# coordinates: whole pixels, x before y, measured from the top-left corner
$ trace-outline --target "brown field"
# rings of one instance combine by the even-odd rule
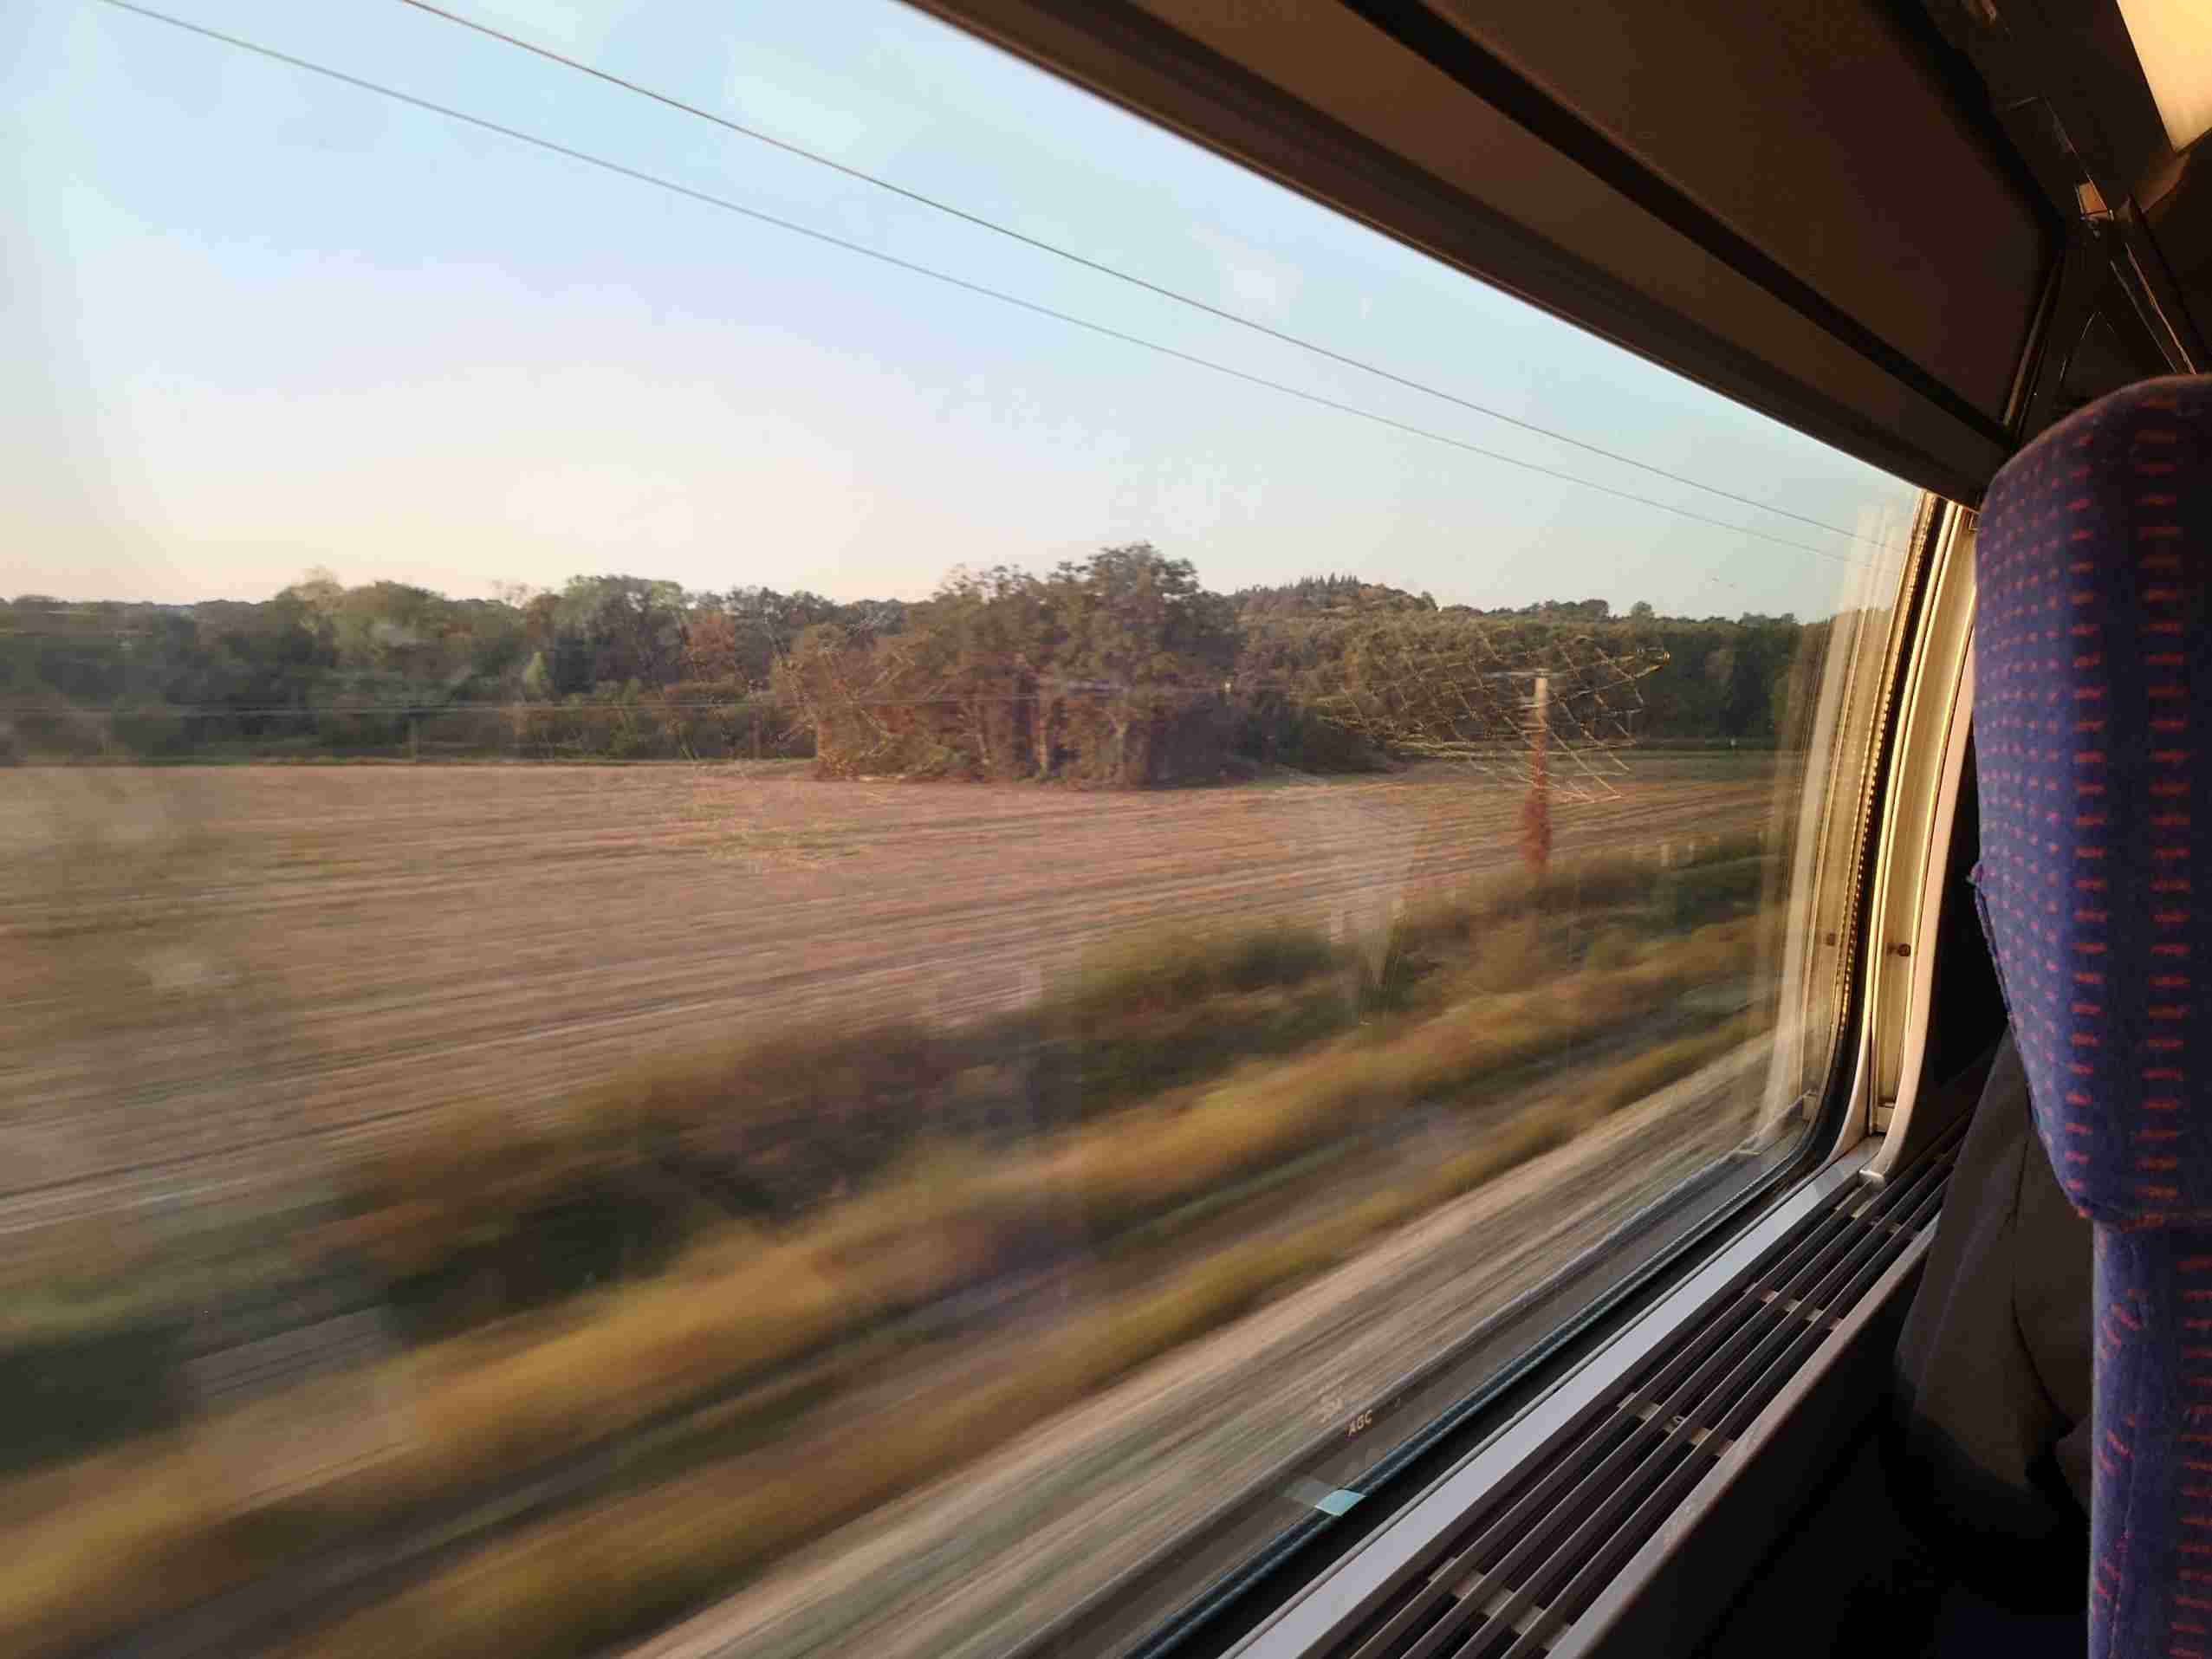
[[[315,1185],[333,1150],[425,1127],[457,1103],[550,1101],[659,1049],[829,1013],[957,1019],[1020,1003],[1104,936],[1280,915],[1367,933],[1429,885],[1515,860],[1513,794],[1436,766],[1384,779],[1304,780],[1132,795],[1041,788],[817,783],[798,766],[263,768],[19,769],[0,784],[0,979],[16,1026],[0,1071],[0,1232],[84,1215],[139,1215]],[[1649,755],[1612,801],[1558,809],[1557,852],[1677,846],[1763,823],[1774,797],[1773,758]]]
[[[1518,798],[1452,769],[1160,794],[818,783],[792,767],[202,768],[17,772],[0,803],[8,904],[0,968],[24,1038],[0,1057],[0,1228],[19,1241],[4,1331],[88,1329],[153,1300],[191,1314],[193,1423],[0,1487],[0,1530],[20,1568],[0,1578],[0,1628],[40,1652],[118,1636],[165,1655],[252,1651],[289,1624],[307,1652],[581,1654],[737,1591],[671,1637],[666,1653],[990,1652],[1257,1482],[1314,1432],[1742,1138],[1762,1092],[1774,859],[1742,852],[1777,802],[1772,760],[1652,756],[1612,801],[1559,808],[1552,878],[1516,876]],[[1216,1069],[1179,1088],[1127,1077],[1100,1112],[1001,1143],[950,1143],[761,1225],[708,1215],[685,1254],[550,1311],[486,1314],[473,1333],[401,1349],[379,1314],[316,1312],[333,1238],[468,1248],[536,1158],[586,1170],[606,1099],[658,1100],[715,1125],[775,1063],[837,1069],[861,1035],[944,1029],[970,1051],[970,1099],[1046,1012],[1203,1051]],[[1408,1001],[1345,1001],[1389,938],[1438,977]],[[1280,982],[1193,979],[1270,938],[1286,941]],[[896,1090],[881,1064],[827,1090],[799,1121],[858,1132],[839,1091]],[[1045,1533],[976,1513],[968,1495],[1011,1481]],[[358,1202],[369,1170],[391,1184],[379,1208],[334,1225],[322,1199]],[[1059,1267],[1019,1269],[1041,1222],[1069,1232]],[[1586,1271],[1555,1285],[1549,1319],[1603,1286]],[[107,1582],[112,1554],[161,1564],[127,1591]],[[1157,1462],[1160,1445],[1203,1450],[1206,1478]],[[1527,1337],[1506,1332],[1454,1368],[1492,1366]],[[535,1152],[514,1139],[531,1117],[554,1136]],[[310,1325],[321,1357],[276,1358]]]

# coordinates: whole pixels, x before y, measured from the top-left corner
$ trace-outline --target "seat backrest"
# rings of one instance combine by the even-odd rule
[[[2212,921],[2212,378],[2146,381],[2082,410],[2021,452],[1993,483],[1979,528],[1975,729],[1982,816],[1980,898],[2029,1082],[2038,1130],[2068,1198],[2095,1224],[2097,1368],[2091,1652],[2212,1656],[2212,1001],[2199,994]]]

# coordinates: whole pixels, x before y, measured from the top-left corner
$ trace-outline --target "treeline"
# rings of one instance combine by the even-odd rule
[[[831,622],[809,629],[775,668],[773,688],[801,714],[826,774],[1061,779],[1132,786],[1218,775],[1236,748],[1236,677],[1242,636],[1232,603],[1200,587],[1192,567],[1141,545],[1106,550],[1041,577],[1009,568],[957,574],[893,633]]]
[[[1479,703],[1510,665],[1573,666],[1587,676],[1580,684],[1601,687],[1621,729],[1642,745],[1789,747],[1804,743],[1833,624],[1748,613],[1735,619],[1663,618],[1646,602],[1616,618],[1605,599],[1552,602],[1488,612],[1336,577],[1238,593],[1242,632],[1237,671],[1242,748],[1256,757],[1327,771],[1372,760],[1375,745],[1343,718],[1347,708]],[[1405,683],[1417,671],[1451,664],[1455,683],[1416,686]],[[1618,664],[1621,679],[1608,681],[1605,664]]]
[[[1391,744],[1343,712],[1414,639],[1434,662],[1437,640],[1480,641],[1450,658],[1503,663],[1613,658],[1644,665],[1618,703],[1641,742],[1789,745],[1800,733],[1830,625],[1785,617],[1679,619],[1589,599],[1487,612],[1341,575],[1221,594],[1203,588],[1192,564],[1136,543],[1035,574],[1009,568],[955,573],[931,599],[844,601],[753,586],[713,593],[629,575],[576,576],[561,589],[464,601],[392,581],[346,587],[320,571],[263,602],[81,603],[29,594],[0,605],[0,758],[379,754],[639,758],[812,755],[828,774],[1044,779],[1132,786],[1201,779],[1254,761],[1338,771],[1385,764]]]
[[[717,594],[629,575],[576,576],[557,593],[516,590],[495,600],[463,600],[389,580],[347,588],[320,571],[263,602],[209,601],[190,606],[69,602],[34,594],[0,606],[0,755],[64,756],[118,752],[151,759],[231,752],[350,754],[410,751],[627,758],[811,752],[805,736],[767,692],[772,665],[810,625],[835,621],[896,628],[905,607],[895,602],[839,603],[814,594],[741,586]]]

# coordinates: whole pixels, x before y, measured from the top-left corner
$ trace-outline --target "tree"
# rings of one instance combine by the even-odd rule
[[[622,575],[571,578],[560,596],[556,613],[561,635],[575,641],[589,664],[588,684],[637,682],[658,690],[681,677],[684,632],[684,596],[678,583]]]
[[[1062,563],[1050,581],[1066,619],[1065,668],[1072,683],[1070,700],[1089,726],[1102,721],[1105,740],[1086,743],[1085,774],[1127,787],[1152,780],[1156,748],[1167,745],[1166,764],[1172,773],[1188,770],[1191,761],[1180,752],[1209,713],[1203,701],[1225,688],[1236,655],[1236,629],[1228,603],[1201,587],[1190,561],[1168,559],[1147,542],[1104,549],[1084,561]]]
[[[327,567],[310,567],[302,580],[279,593],[278,599],[289,595],[296,599],[328,632],[329,637],[334,638],[339,612],[344,602],[346,590]]]
[[[694,611],[684,624],[684,657],[686,677],[691,680],[722,684],[739,681],[737,625],[726,611],[718,608]]]
[[[521,675],[521,689],[529,697],[542,700],[554,695],[554,677],[542,651],[532,653]]]
[[[639,576],[580,575],[550,593],[509,584],[493,599],[461,599],[386,580],[349,587],[317,568],[265,601],[171,606],[28,597],[0,606],[0,689],[21,706],[211,705],[233,713],[189,713],[153,725],[192,743],[269,730],[335,743],[394,742],[392,710],[511,701],[623,703],[619,721],[534,714],[516,726],[539,751],[602,752],[617,734],[635,755],[728,749],[730,732],[823,735],[825,769],[983,778],[1048,778],[1134,786],[1218,774],[1231,753],[1323,770],[1363,770],[1413,746],[1338,717],[1344,697],[1389,700],[1381,645],[1476,630],[1513,661],[1665,658],[1664,666],[1638,682],[1644,738],[1804,742],[1834,620],[1800,624],[1794,615],[1670,618],[1643,600],[1616,618],[1605,600],[1557,601],[1483,612],[1345,574],[1323,574],[1223,597],[1203,589],[1190,563],[1141,543],[1107,548],[1040,574],[1009,567],[955,571],[926,601],[845,600],[753,585],[701,593]],[[744,703],[742,716],[645,712],[669,699]],[[455,721],[452,732],[497,727]]]
[[[1219,770],[1231,735],[1226,691],[1238,644],[1229,602],[1201,588],[1190,562],[1168,559],[1147,544],[1132,544],[1062,564],[1041,579],[1010,567],[955,572],[898,633],[879,635],[850,625],[817,624],[775,671],[777,690],[800,703],[814,731],[821,769],[834,776],[879,772],[985,778],[1060,777],[1132,786]]]

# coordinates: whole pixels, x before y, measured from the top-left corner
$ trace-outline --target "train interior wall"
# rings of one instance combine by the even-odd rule
[[[1828,1472],[1795,1516],[1781,1518],[1727,1612],[1695,1650],[1701,1659],[1763,1659],[1780,1651],[1810,1659],[1887,1652],[1908,1659],[1957,1659],[1997,1652],[2030,1659],[2080,1655],[2086,1637],[2086,1557],[2070,1581],[2023,1574],[1999,1552],[1976,1552],[1943,1516],[1940,1496],[1927,1490],[1926,1471],[1902,1449],[1895,1396],[1868,1401],[1858,1422],[1805,1426],[1829,1442]],[[2001,1036],[2006,1016],[1992,962],[1982,936],[1969,879],[1979,836],[1971,755],[1962,781],[1938,936],[1926,1074],[1937,1088],[1970,1077]],[[1902,1299],[1882,1340],[1892,1343],[1906,1305]],[[1807,1619],[1812,1607],[1829,1609],[1826,1617]]]

